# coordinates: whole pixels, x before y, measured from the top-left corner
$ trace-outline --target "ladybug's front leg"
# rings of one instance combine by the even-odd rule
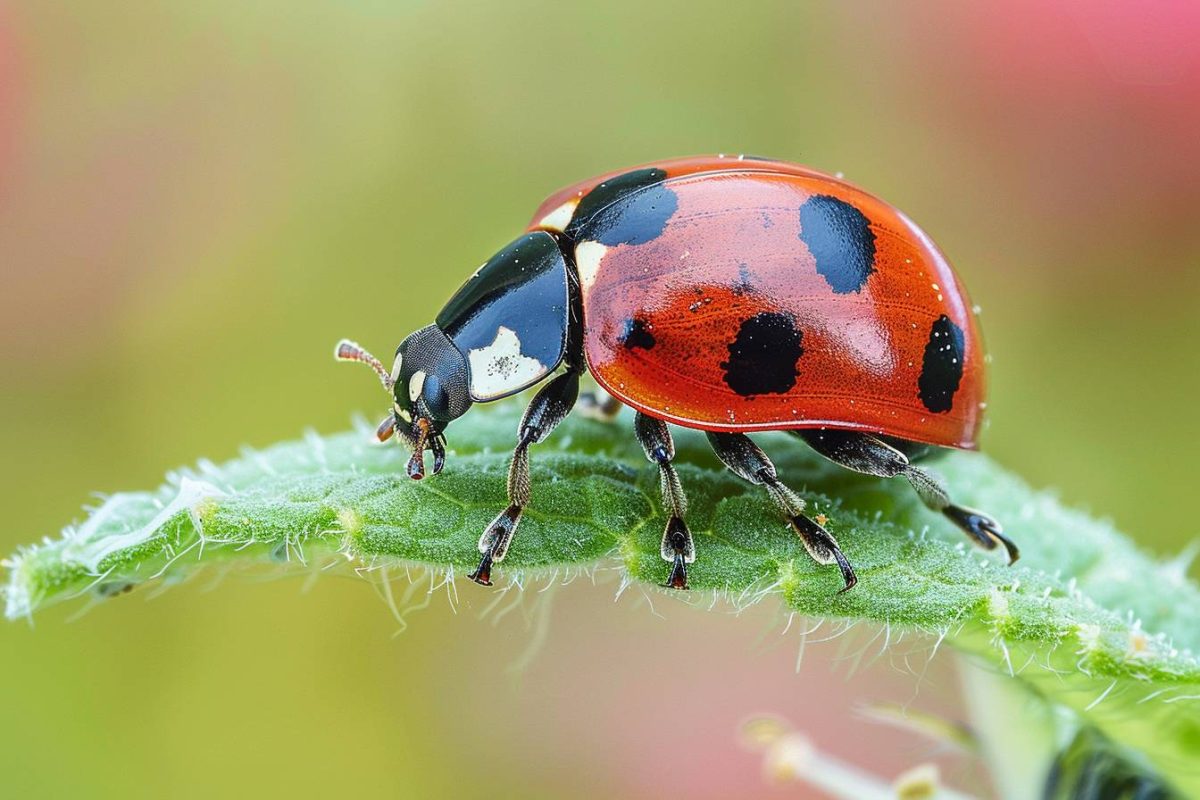
[[[666,587],[687,590],[687,564],[695,562],[694,543],[690,532],[683,519],[686,509],[686,497],[677,473],[672,464],[675,452],[672,438],[667,424],[663,421],[638,412],[635,418],[635,433],[648,459],[659,466],[664,507],[670,514],[663,536],[660,548],[662,558],[673,565]]]
[[[800,537],[809,555],[820,564],[837,564],[841,572],[845,585],[841,591],[848,591],[856,584],[857,579],[852,567],[840,549],[834,537],[820,525],[802,513],[805,506],[805,501],[779,480],[774,465],[762,450],[746,435],[734,433],[710,433],[708,438],[718,458],[735,474],[753,484],[765,486],[771,498],[787,517],[792,527]]]
[[[468,576],[481,585],[492,586],[490,575],[493,564],[504,559],[524,509],[529,502],[531,492],[528,449],[530,445],[543,441],[570,412],[578,397],[580,374],[576,371],[569,371],[552,380],[533,397],[522,418],[518,430],[518,442],[511,460],[507,483],[509,506],[495,518],[481,536],[477,547],[482,555],[478,568]]]

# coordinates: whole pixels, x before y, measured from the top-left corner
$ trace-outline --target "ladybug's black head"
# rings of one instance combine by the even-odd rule
[[[445,458],[445,439],[442,433],[446,425],[466,412],[472,403],[469,393],[467,364],[463,356],[439,328],[431,325],[409,335],[398,347],[391,371],[387,371],[380,361],[356,344],[345,340],[339,343],[335,356],[340,360],[360,361],[374,368],[384,385],[393,395],[393,410],[378,427],[377,436],[382,442],[396,432],[414,451],[406,470],[415,480],[424,477],[423,453],[428,449],[434,453],[433,474],[441,472]]]

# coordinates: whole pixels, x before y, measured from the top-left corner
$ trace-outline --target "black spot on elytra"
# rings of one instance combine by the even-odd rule
[[[802,332],[796,327],[794,318],[789,315],[775,312],[763,312],[744,321],[741,325],[735,341],[728,345],[729,359],[719,365],[725,372],[725,383],[741,396],[785,393],[794,387],[798,375],[797,364],[804,352],[801,346]]]
[[[625,348],[631,350],[637,348],[648,350],[652,349],[656,343],[656,338],[650,333],[646,321],[637,317],[625,320],[619,340]]]
[[[806,244],[816,263],[816,268],[835,293],[859,292],[874,271],[875,237],[867,218],[858,208],[837,198],[826,195],[814,195],[800,206],[800,239]]]
[[[946,316],[942,315],[933,323],[925,349],[921,374],[918,381],[919,396],[924,406],[931,412],[942,413],[951,411],[954,396],[960,385],[964,366],[964,339],[962,330]]]
[[[582,198],[564,232],[572,240],[592,240],[608,246],[620,244],[639,245],[651,241],[659,236],[678,207],[678,197],[662,183],[667,177],[665,171],[653,167],[629,172],[604,181]]]

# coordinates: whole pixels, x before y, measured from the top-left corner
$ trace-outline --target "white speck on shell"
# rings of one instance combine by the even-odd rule
[[[427,375],[425,371],[419,370],[414,372],[410,379],[408,388],[409,392],[410,401],[415,403],[421,395]]]
[[[402,354],[397,352],[390,375],[393,386],[399,379],[402,364]]]
[[[603,258],[608,248],[599,242],[585,241],[577,245],[575,249],[576,265],[583,291],[589,290],[594,283]]]
[[[545,229],[562,232],[570,222],[575,210],[579,203],[579,199],[572,199],[562,204],[545,216],[539,221],[538,226]]]

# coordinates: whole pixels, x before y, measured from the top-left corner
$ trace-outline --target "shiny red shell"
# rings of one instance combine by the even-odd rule
[[[747,431],[827,427],[867,431],[940,446],[975,449],[985,403],[985,358],[972,306],[949,263],[927,235],[896,208],[844,181],[795,164],[739,157],[711,156],[672,160],[606,174],[554,193],[537,210],[529,230],[568,231],[573,238],[582,296],[585,352],[590,372],[605,389],[627,405],[678,425],[712,431]],[[633,225],[651,209],[668,214],[658,230],[604,243],[605,230],[572,219],[576,204],[606,182],[648,167],[663,173],[659,185],[614,200],[603,213],[610,228]]]

